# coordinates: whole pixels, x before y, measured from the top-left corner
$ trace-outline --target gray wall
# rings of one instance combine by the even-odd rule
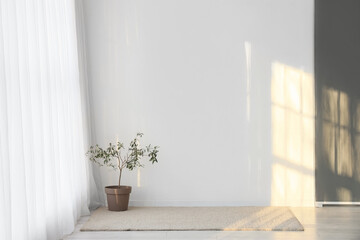
[[[360,83],[360,0],[315,0],[315,63],[316,97],[317,116],[316,121],[316,201],[360,201]]]

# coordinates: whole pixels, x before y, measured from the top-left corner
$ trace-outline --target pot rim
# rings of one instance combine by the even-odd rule
[[[130,186],[124,185],[120,185],[120,187],[117,185],[107,185],[109,186],[105,186],[105,188],[117,189],[122,188],[133,188]]]
[[[132,189],[132,187],[130,186],[121,185],[120,187],[117,185],[113,185],[109,186],[106,186],[105,189],[106,194],[112,194],[116,195],[123,194],[130,194]]]

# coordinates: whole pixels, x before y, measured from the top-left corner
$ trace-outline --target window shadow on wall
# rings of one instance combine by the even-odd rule
[[[360,201],[360,106],[360,98],[353,92],[324,85],[318,89],[318,103],[317,136],[316,187],[317,191],[317,201],[342,201],[347,202],[356,201]]]

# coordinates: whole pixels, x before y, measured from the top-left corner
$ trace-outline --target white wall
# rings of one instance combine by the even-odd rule
[[[309,115],[309,125],[303,125],[304,90],[310,88],[306,96],[311,98],[313,89],[311,81],[304,89],[300,80],[306,75],[310,80],[313,72],[313,0],[141,0],[84,0],[88,65],[88,74],[90,79],[93,119],[96,141],[100,146],[119,139],[127,143],[139,131],[145,133],[144,142],[160,145],[159,163],[155,166],[148,165],[139,171],[126,172],[122,183],[134,186],[130,204],[137,205],[310,205],[314,202],[313,175],[313,148],[303,150],[307,141],[313,141],[313,115]],[[101,169],[102,185],[116,184],[116,174],[107,169]],[[298,109],[291,110],[291,104],[300,104]],[[285,133],[279,137],[275,128]],[[283,96],[278,104],[275,96]],[[285,150],[283,155],[277,153],[279,149]],[[311,156],[307,160],[303,163],[304,156]],[[302,192],[294,195],[291,191]],[[294,124],[284,124],[293,120]],[[293,119],[291,113],[297,114]],[[281,108],[278,112],[276,106]]]

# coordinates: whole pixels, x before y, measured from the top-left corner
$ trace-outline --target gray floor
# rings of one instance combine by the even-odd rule
[[[229,232],[207,231],[171,231],[137,232],[80,232],[79,230],[83,223],[87,221],[88,217],[82,217],[75,229],[74,233],[64,238],[68,240],[73,239],[148,239],[211,239],[251,239],[274,240],[279,239],[283,240],[287,239],[295,240],[299,239],[304,240],[310,240],[315,239],[320,240],[324,239],[329,240],[360,240],[360,207],[326,207],[322,208],[290,208],[304,226],[305,232]]]

